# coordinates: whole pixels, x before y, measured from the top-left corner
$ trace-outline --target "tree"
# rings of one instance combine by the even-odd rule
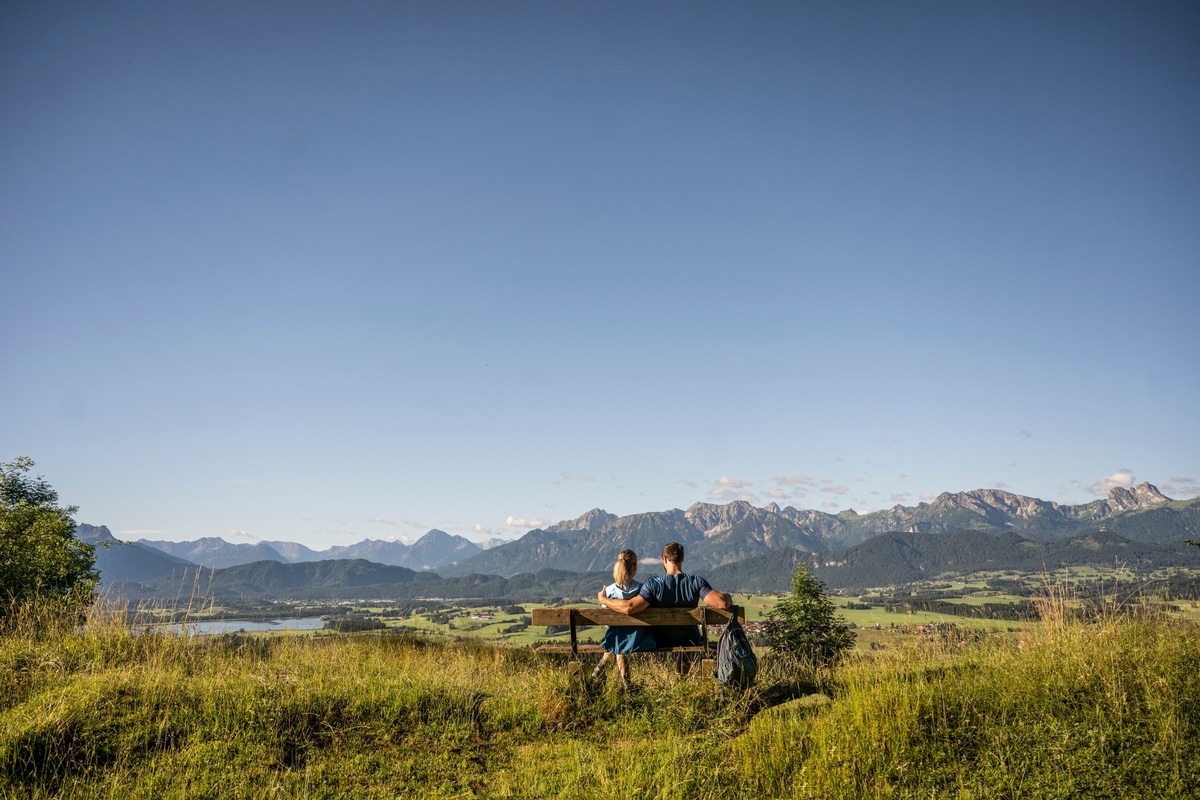
[[[79,541],[74,535],[75,524],[72,518],[78,507],[59,507],[57,492],[40,476],[35,478],[28,475],[35,462],[27,457],[19,457],[10,463],[0,463],[0,616],[7,616],[10,610],[26,601],[66,601],[75,608],[90,602],[98,577],[94,567],[94,547]]]
[[[792,574],[792,592],[775,606],[776,617],[764,623],[763,634],[768,644],[774,651],[821,665],[836,662],[846,650],[854,646],[855,635],[848,624],[836,618],[835,606],[826,594],[824,584],[808,572],[804,565],[800,563]]]

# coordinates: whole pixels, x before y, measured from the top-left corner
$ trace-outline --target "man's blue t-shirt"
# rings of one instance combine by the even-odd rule
[[[702,599],[713,590],[706,580],[701,577],[679,573],[653,577],[643,583],[639,595],[648,602],[650,607],[681,608],[695,608]]]
[[[639,595],[646,600],[651,608],[695,608],[698,604],[713,589],[703,577],[680,573],[653,577],[643,583]],[[659,647],[689,646],[701,644],[703,640],[698,626],[670,626],[655,628],[655,638]]]

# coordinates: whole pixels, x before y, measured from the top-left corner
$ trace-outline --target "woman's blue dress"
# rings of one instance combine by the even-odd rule
[[[604,651],[616,654],[625,654],[653,650],[656,645],[651,629],[643,626],[608,626],[602,640]],[[640,582],[633,582],[626,587],[622,587],[615,583],[605,587],[605,597],[623,600],[630,599],[638,594],[641,586]]]

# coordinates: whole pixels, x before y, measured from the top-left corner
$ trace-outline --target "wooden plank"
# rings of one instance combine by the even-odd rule
[[[536,653],[551,653],[572,654],[573,652],[571,645],[567,644],[543,644],[534,649]],[[598,644],[577,644],[577,652],[581,654],[596,654],[604,652],[602,645]]]
[[[645,653],[711,653],[715,646],[710,644],[707,648],[703,646],[685,646],[670,648],[661,648],[640,652]],[[546,643],[535,648],[535,652],[542,654],[572,654],[572,647],[568,644],[562,644]],[[603,647],[599,644],[578,644],[578,654],[598,654],[604,652]],[[639,652],[631,655],[639,655]]]
[[[536,608],[532,610],[531,619],[533,625],[553,625],[570,626],[574,615],[574,626],[653,626],[698,624],[705,622],[710,625],[724,625],[727,621],[731,612],[704,606],[695,609],[667,608],[649,608],[635,615],[627,615],[601,607],[575,608]],[[743,610],[735,605],[734,612],[744,620]]]

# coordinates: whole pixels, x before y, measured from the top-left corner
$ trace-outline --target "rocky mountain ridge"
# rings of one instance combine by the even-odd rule
[[[1012,531],[1034,541],[1052,542],[1107,520],[1166,509],[1174,503],[1148,482],[1129,489],[1115,487],[1105,499],[1082,505],[1065,505],[991,488],[941,494],[932,501],[863,514],[851,511],[834,514],[773,504],[760,508],[742,500],[723,504],[695,503],[685,511],[678,509],[619,517],[595,508],[578,518],[531,531],[516,541],[441,569],[443,574],[458,575],[471,572],[506,575],[542,568],[601,572],[610,566],[617,550],[632,548],[652,567],[663,544],[673,539],[685,544],[689,567],[710,569],[786,548],[812,552],[848,548],[886,532],[929,533],[968,530]],[[1190,508],[1200,509],[1195,500],[1187,502]]]

